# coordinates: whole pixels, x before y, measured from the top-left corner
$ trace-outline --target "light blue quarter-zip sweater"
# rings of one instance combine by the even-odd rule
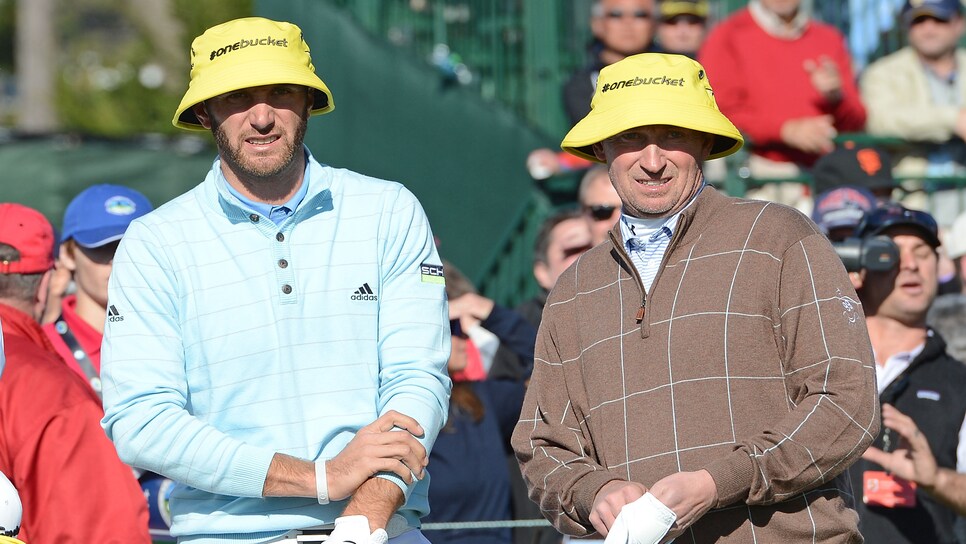
[[[260,497],[267,472],[276,451],[309,460],[335,457],[359,429],[390,409],[416,418],[426,431],[421,441],[429,450],[446,417],[450,384],[446,370],[450,339],[444,287],[438,276],[441,264],[425,214],[415,197],[401,185],[318,164],[306,150],[308,192],[292,215],[276,224],[245,206],[229,192],[218,159],[202,184],[131,224],[117,252],[109,289],[109,313],[102,354],[105,415],[102,423],[124,462],[180,481],[171,497],[172,533],[191,543],[264,542],[291,529],[333,522],[346,503],[319,505],[315,499]],[[409,487],[395,475],[379,475],[395,481],[408,496],[401,512],[414,527],[427,511],[428,478]]]

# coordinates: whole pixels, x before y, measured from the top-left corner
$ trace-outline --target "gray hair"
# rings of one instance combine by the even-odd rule
[[[927,320],[928,324],[936,330],[947,343],[947,352],[953,357],[961,361],[966,361],[966,294],[948,294],[936,298],[928,313]]]
[[[587,192],[591,184],[599,177],[603,177],[607,179],[609,184],[609,171],[607,165],[601,164],[596,164],[586,171],[581,180],[578,190],[578,201],[581,205],[586,204],[584,200]]]
[[[34,274],[13,274],[0,274],[0,298],[20,302],[32,302],[37,295],[44,273]],[[21,254],[17,249],[7,244],[0,243],[0,262],[4,261],[13,262],[20,260]]]

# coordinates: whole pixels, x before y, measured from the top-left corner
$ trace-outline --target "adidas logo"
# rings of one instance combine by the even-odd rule
[[[109,322],[120,322],[124,319],[114,305],[109,305],[107,314]]]
[[[354,294],[350,298],[351,300],[368,301],[375,301],[379,299],[373,292],[368,284],[369,283],[364,283],[361,287],[356,290]]]

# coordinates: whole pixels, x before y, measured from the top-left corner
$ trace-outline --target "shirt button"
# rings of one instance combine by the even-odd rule
[[[276,240],[279,242],[283,242],[285,238],[283,233],[280,232],[276,234]]]
[[[287,295],[288,293],[289,295],[292,291],[292,287],[290,285],[286,284],[282,286],[282,292]]]
[[[287,260],[285,259],[280,259],[278,262],[278,266],[281,268],[287,268],[288,264]]]
[[[256,214],[251,214],[249,217],[250,221],[254,223],[258,223],[260,219],[258,215]]]

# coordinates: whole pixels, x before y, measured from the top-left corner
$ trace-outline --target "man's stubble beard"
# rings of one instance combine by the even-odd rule
[[[257,183],[261,181],[270,182],[291,167],[298,155],[302,151],[304,139],[307,129],[307,115],[302,115],[296,129],[292,143],[281,160],[271,168],[261,167],[246,158],[241,152],[238,146],[233,145],[225,133],[221,124],[214,126],[212,131],[222,159],[229,164],[231,168],[244,183]]]

